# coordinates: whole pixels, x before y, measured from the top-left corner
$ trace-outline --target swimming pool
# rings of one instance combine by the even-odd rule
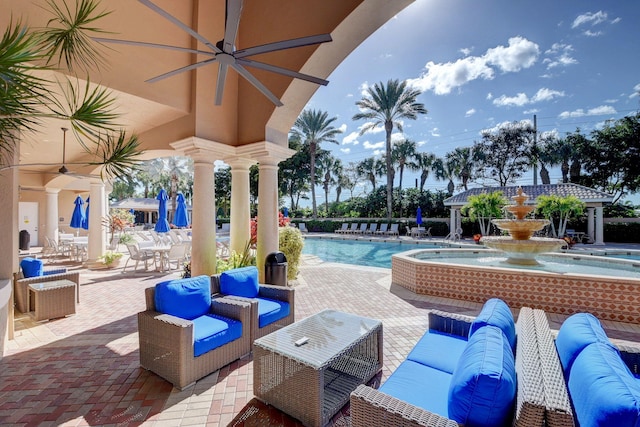
[[[417,248],[434,249],[451,246],[436,243],[432,243],[401,241],[366,241],[346,239],[338,239],[310,238],[306,237],[304,247],[302,253],[316,256],[324,261],[365,266],[391,268],[391,255]]]

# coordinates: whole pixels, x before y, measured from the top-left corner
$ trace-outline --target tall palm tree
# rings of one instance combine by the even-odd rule
[[[359,176],[369,181],[372,185],[372,193],[375,192],[376,184],[377,172],[376,165],[376,161],[375,157],[370,157],[363,160],[357,164],[357,169]]]
[[[433,168],[435,172],[436,179],[441,180],[448,180],[447,190],[450,195],[454,193],[455,187],[454,180],[456,176],[454,163],[450,161],[446,161],[438,157],[434,162]]]
[[[315,170],[316,154],[319,147],[322,142],[329,142],[337,144],[336,136],[343,132],[339,129],[331,125],[338,117],[328,118],[328,113],[320,110],[304,110],[294,124],[292,131],[303,143],[308,145],[310,158],[310,182],[312,198],[313,219],[317,218],[317,210],[315,192],[315,179],[316,181]]]
[[[377,83],[367,89],[367,94],[355,104],[362,110],[353,116],[353,120],[365,119],[370,121],[364,124],[360,132],[361,135],[379,126],[383,126],[385,130],[385,151],[387,178],[387,217],[390,221],[392,216],[393,202],[392,150],[391,137],[394,127],[401,131],[403,130],[401,119],[417,120],[418,114],[426,114],[427,111],[422,103],[418,103],[416,99],[422,92],[416,89],[408,88],[405,81],[400,82],[396,79],[390,79],[386,85],[382,82]]]
[[[430,173],[433,169],[434,165],[436,161],[436,156],[431,153],[424,152],[416,154],[416,160],[415,164],[417,170],[421,171],[420,184],[419,188],[421,192],[424,190],[424,186],[428,178]]]
[[[115,111],[115,99],[108,90],[100,87],[91,90],[87,70],[104,65],[90,37],[101,32],[96,23],[111,12],[98,11],[99,2],[95,0],[77,0],[74,7],[49,0],[46,5],[52,17],[45,28],[32,29],[19,21],[12,22],[0,40],[0,79],[2,86],[0,93],[0,161],[5,168],[17,166],[5,163],[7,153],[12,153],[19,142],[20,132],[34,131],[50,118],[68,121],[81,146],[94,160],[87,162],[88,165],[103,166],[103,172],[110,176],[125,175],[137,165],[137,157],[140,153],[138,139],[134,136],[128,137],[115,123],[118,117]],[[64,72],[69,76],[60,82],[54,77],[48,77],[51,70]],[[62,93],[64,101],[55,96]]]
[[[447,162],[451,162],[455,173],[461,181],[465,191],[468,190],[468,183],[473,177],[475,163],[482,158],[482,152],[476,149],[477,146],[470,147],[458,147],[452,152],[446,154]]]
[[[325,213],[328,218],[329,215],[329,209],[328,194],[331,186],[337,183],[337,174],[342,167],[341,161],[329,154],[322,157],[320,161],[320,167],[324,174],[322,183],[325,195]]]
[[[403,175],[405,167],[412,169],[414,168],[415,158],[417,151],[417,146],[415,142],[407,139],[405,139],[393,145],[392,149],[393,157],[398,165],[399,175],[399,187],[402,191],[403,183]]]

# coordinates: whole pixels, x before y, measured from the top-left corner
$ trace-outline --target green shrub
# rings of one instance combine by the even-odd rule
[[[124,245],[131,244],[135,243],[135,239],[132,234],[126,233],[122,233],[119,237],[119,243]]]
[[[297,276],[301,253],[304,245],[304,240],[301,232],[297,228],[291,227],[279,227],[279,250],[284,253],[287,259],[288,266],[287,275],[287,280],[294,280]]]

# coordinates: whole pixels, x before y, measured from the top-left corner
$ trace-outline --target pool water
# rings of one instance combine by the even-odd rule
[[[354,240],[305,238],[304,247],[302,253],[316,256],[326,262],[332,262],[357,265],[387,268],[391,268],[391,256],[394,254],[418,248],[432,249],[444,247],[442,245],[434,244],[420,244],[404,242],[358,241]]]

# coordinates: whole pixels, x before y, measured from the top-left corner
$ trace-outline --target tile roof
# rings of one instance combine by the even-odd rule
[[[469,196],[498,191],[502,191],[506,198],[510,198],[516,195],[517,187],[522,187],[523,191],[530,197],[529,202],[534,201],[539,195],[557,195],[562,197],[572,195],[580,199],[585,202],[591,202],[610,203],[614,200],[612,195],[598,190],[571,183],[560,183],[562,184],[535,185],[483,187],[473,188],[445,199],[444,206],[460,206],[466,204]]]

